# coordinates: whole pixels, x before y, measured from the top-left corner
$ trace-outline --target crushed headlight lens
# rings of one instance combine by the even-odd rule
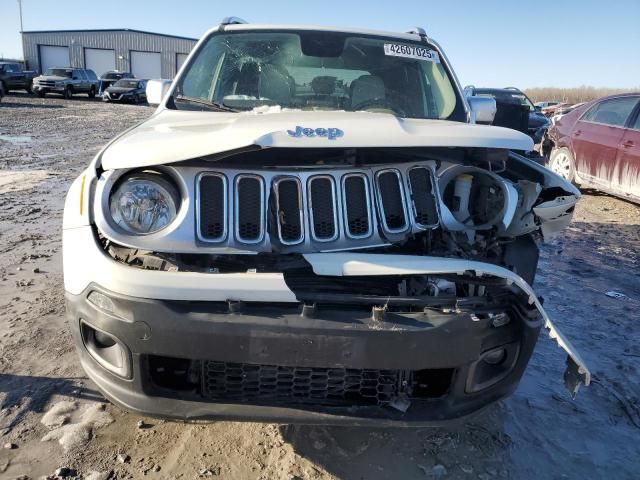
[[[132,175],[121,180],[115,191],[110,196],[110,212],[115,223],[129,233],[138,234],[147,234],[156,232],[166,227],[175,219],[179,204],[179,197],[176,188],[160,174],[151,172],[147,172],[139,174]]]

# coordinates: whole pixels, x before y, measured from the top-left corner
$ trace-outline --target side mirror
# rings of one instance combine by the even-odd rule
[[[151,105],[159,105],[163,100],[170,88],[171,84],[171,80],[161,79],[156,79],[152,80],[148,80],[146,87],[146,92],[147,102]]]
[[[470,107],[471,113],[471,123],[487,124],[491,124],[495,117],[497,110],[495,99],[489,97],[471,96],[466,98]]]

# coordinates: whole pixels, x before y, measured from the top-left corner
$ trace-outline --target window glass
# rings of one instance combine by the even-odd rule
[[[98,78],[93,70],[86,70],[86,75],[89,80],[95,80]]]
[[[639,97],[631,96],[627,97],[620,97],[602,101],[590,108],[582,118],[583,121],[587,121],[609,125],[623,127],[632,111],[637,103]]]
[[[256,107],[269,106],[306,110],[386,111],[402,117],[465,120],[464,108],[458,99],[454,84],[445,67],[431,48],[423,43],[334,32],[259,32],[216,34],[209,38],[178,81],[177,95],[219,104],[238,110],[251,110]],[[188,108],[182,102],[175,108]]]
[[[632,125],[631,128],[636,130],[640,130],[640,113],[636,115],[636,117],[635,121]]]

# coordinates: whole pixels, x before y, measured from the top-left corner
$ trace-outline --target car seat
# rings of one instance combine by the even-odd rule
[[[375,100],[386,100],[386,89],[383,81],[379,76],[373,75],[363,75],[352,81],[350,86],[351,108],[355,109],[362,105],[365,105]]]

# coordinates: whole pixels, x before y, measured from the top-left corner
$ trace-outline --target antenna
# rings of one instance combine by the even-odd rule
[[[19,7],[20,25],[20,33],[24,32],[23,31],[23,24],[22,5],[22,0],[17,0],[18,2]]]

